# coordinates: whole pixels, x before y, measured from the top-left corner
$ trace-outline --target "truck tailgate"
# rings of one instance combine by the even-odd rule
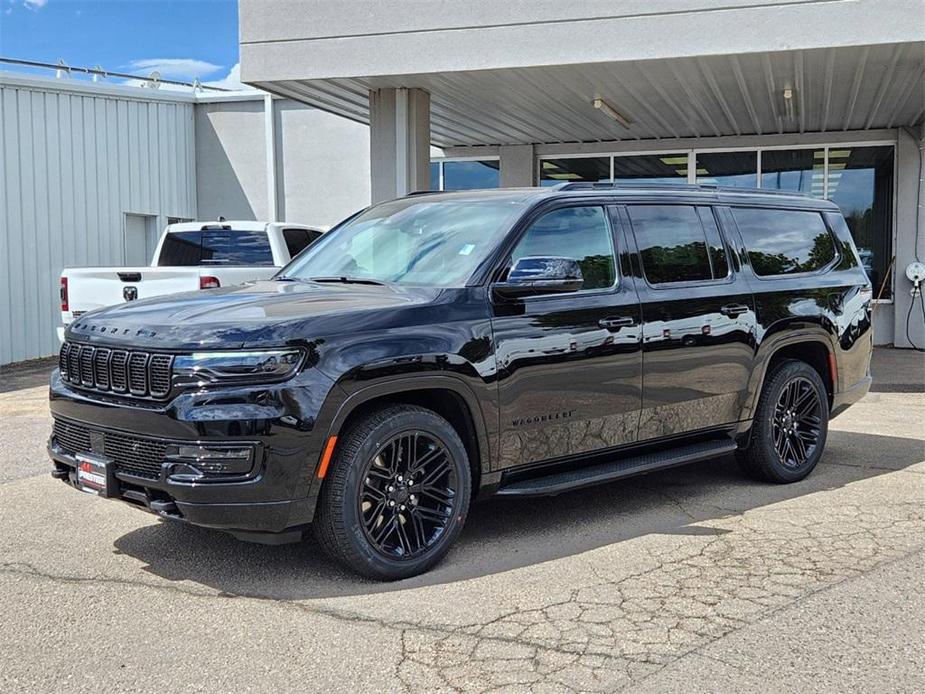
[[[72,315],[123,302],[127,300],[141,299],[199,289],[200,268],[196,267],[146,267],[106,268],[89,268],[67,269],[64,274],[67,278],[68,286],[69,308]]]

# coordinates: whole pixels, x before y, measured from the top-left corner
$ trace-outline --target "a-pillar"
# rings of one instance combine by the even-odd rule
[[[413,88],[388,88],[370,91],[370,138],[371,198],[373,203],[406,195],[412,192],[429,189],[430,133],[430,94],[424,90]]]

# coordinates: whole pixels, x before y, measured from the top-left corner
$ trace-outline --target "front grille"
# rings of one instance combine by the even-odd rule
[[[114,349],[67,342],[62,346],[59,358],[59,365],[62,378],[73,385],[98,391],[159,399],[166,397],[170,393],[173,355],[150,353],[145,351]]]
[[[83,425],[55,418],[53,429],[53,441],[60,449],[69,454],[86,453],[104,454],[115,462],[116,470],[137,476],[153,479],[159,478],[162,463],[164,462],[167,444],[159,440],[87,428]],[[95,434],[98,443],[94,446],[91,430]]]

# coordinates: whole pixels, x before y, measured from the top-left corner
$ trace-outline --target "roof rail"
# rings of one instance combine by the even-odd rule
[[[788,191],[750,187],[719,186],[715,184],[663,183],[650,183],[607,180],[609,181],[600,181],[566,182],[554,185],[548,189],[559,191],[586,190],[610,190],[629,189],[633,190],[644,189],[693,191],[773,195],[805,197],[813,198],[810,194],[794,191]]]
[[[446,191],[434,190],[419,190],[417,191],[413,191],[406,194],[405,197],[408,197],[426,195],[440,193]]]

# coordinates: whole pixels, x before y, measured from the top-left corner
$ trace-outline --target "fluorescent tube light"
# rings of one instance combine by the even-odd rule
[[[631,121],[617,110],[610,104],[601,98],[595,98],[592,102],[593,106],[626,128],[630,128]]]

